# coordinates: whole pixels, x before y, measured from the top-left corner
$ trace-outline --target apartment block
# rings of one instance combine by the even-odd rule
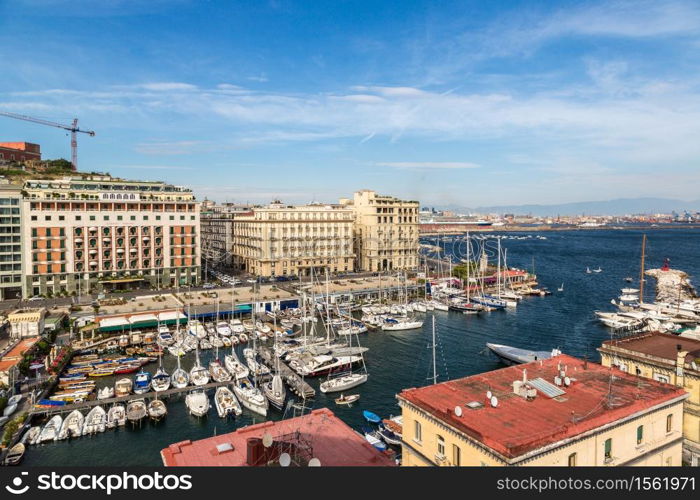
[[[0,300],[17,298],[21,296],[22,288],[22,246],[21,223],[21,187],[7,183],[0,183]]]
[[[356,268],[366,271],[412,270],[418,268],[419,230],[419,202],[402,200],[392,196],[381,195],[371,190],[362,190],[355,193],[353,199],[341,199],[340,204],[351,209],[354,214],[354,250],[356,257]]]
[[[350,208],[337,205],[314,204],[299,206],[287,206],[277,201],[265,207],[256,207],[251,215],[234,217],[233,222],[233,265],[237,270],[263,276],[308,276],[313,268],[315,273],[325,273],[351,272],[355,270],[355,256],[353,250],[354,211]]]
[[[205,200],[202,203],[202,210],[200,219],[201,231],[202,257],[210,268],[219,266],[228,267],[233,267],[233,218],[239,216],[249,216],[253,214],[252,207],[245,205],[228,204],[218,205]]]
[[[200,265],[199,239],[200,221],[199,207],[190,189],[157,182],[129,181],[102,175],[68,177],[55,180],[29,180],[24,182],[21,209],[23,216],[22,228],[25,296],[111,291],[140,287],[155,288],[190,285],[199,283]]]

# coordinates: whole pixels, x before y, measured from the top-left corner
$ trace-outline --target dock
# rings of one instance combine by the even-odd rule
[[[295,372],[285,363],[281,359],[279,362],[280,374],[291,390],[298,396],[304,399],[313,398],[316,392],[314,388],[310,385],[300,376]],[[268,366],[274,366],[277,361],[271,349],[262,346],[258,348],[259,354]]]
[[[87,400],[83,402],[43,408],[34,408],[29,413],[30,416],[37,416],[41,415],[46,416],[62,413],[68,413],[74,410],[90,409],[95,406],[101,405],[110,406],[116,403],[127,403],[132,400],[139,399],[162,399],[176,394],[189,392],[195,390],[207,390],[229,385],[234,381],[227,382],[211,382],[207,384],[199,386],[189,385],[182,388],[173,388],[163,391],[151,391],[140,394],[132,394],[124,396],[104,399]]]

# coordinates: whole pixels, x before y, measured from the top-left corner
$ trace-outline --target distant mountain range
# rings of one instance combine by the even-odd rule
[[[488,206],[471,208],[452,206],[446,206],[441,208],[463,213],[500,214],[512,213],[518,215],[547,216],[606,215],[614,215],[618,216],[636,214],[670,213],[674,211],[681,214],[685,211],[693,212],[700,210],[700,200],[688,201],[663,198],[633,198],[629,199],[617,199],[605,201],[594,201],[547,205],[536,204],[503,206]]]

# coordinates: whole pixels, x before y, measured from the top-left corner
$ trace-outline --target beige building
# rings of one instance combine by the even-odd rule
[[[46,308],[29,308],[12,311],[7,317],[10,326],[10,337],[14,339],[18,339],[37,336],[43,334],[45,325]]]
[[[263,276],[308,276],[313,268],[315,273],[323,274],[326,269],[329,273],[352,272],[355,268],[353,248],[353,229],[354,213],[351,208],[335,205],[313,204],[298,206],[286,206],[279,202],[275,202],[265,207],[256,207],[252,215],[234,217],[233,222],[233,265],[237,270]]]
[[[681,466],[683,434],[683,404],[689,395],[680,388],[652,380],[641,383],[636,377],[620,372],[611,374],[609,368],[565,355],[550,359],[506,368],[421,388],[404,390],[398,396],[403,419],[402,463],[406,466],[438,465],[449,466],[638,466]]]
[[[218,205],[205,200],[202,205],[202,210],[200,218],[203,267],[210,269],[221,266],[226,267],[233,267],[233,218],[253,215],[252,207],[245,205],[226,204]]]
[[[603,365],[616,367],[620,371],[648,379],[655,380],[674,387],[683,388],[690,396],[684,403],[683,426],[683,453],[684,463],[696,466],[700,464],[700,340],[656,332],[651,332],[629,336],[624,338],[605,341],[599,349]]]
[[[21,297],[22,289],[22,259],[21,236],[21,186],[9,184],[8,180],[0,178],[0,300],[12,299]]]
[[[363,271],[413,270],[419,266],[418,254],[419,244],[419,202],[403,200],[390,196],[380,195],[370,190],[363,190],[355,193],[353,199],[340,199],[341,205],[351,208],[354,213],[356,268]]]
[[[22,205],[22,229],[25,296],[108,291],[138,287],[163,287],[198,283],[200,264],[199,242],[200,212],[191,190],[159,182],[128,181],[103,175],[77,175],[55,180],[29,180],[24,182]]]

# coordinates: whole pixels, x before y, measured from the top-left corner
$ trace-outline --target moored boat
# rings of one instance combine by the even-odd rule
[[[541,360],[545,360],[560,354],[560,350],[554,349],[551,351],[537,351],[518,348],[499,344],[487,343],[486,346],[507,365],[521,364]]]

